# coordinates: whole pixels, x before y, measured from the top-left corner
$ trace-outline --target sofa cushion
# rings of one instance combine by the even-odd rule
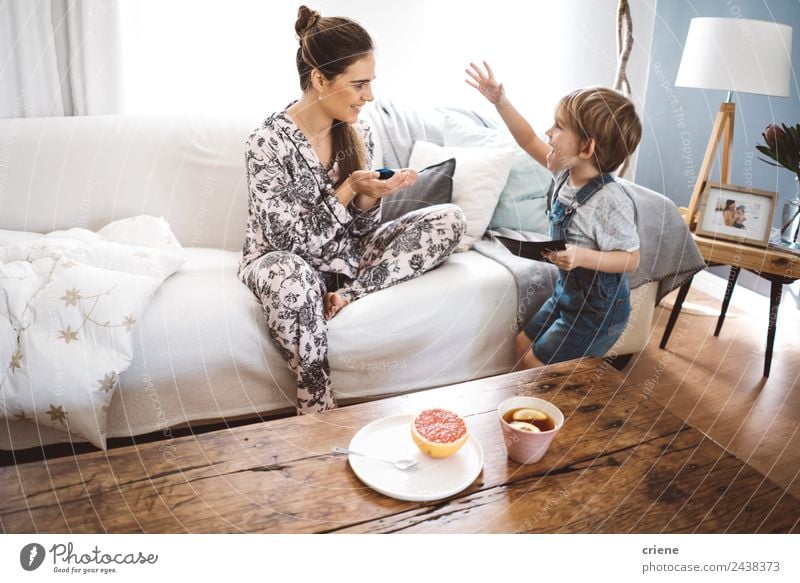
[[[416,141],[411,155],[410,167],[420,168],[435,164],[452,157],[456,159],[456,166],[453,183],[453,203],[459,206],[464,213],[467,223],[467,230],[458,248],[459,251],[467,250],[475,241],[480,240],[487,228],[499,196],[506,182],[513,157],[513,151],[509,149],[492,148],[443,147],[424,141]]]
[[[259,118],[131,115],[100,115],[0,120],[0,142],[8,144],[8,157],[12,161],[3,177],[3,192],[19,203],[2,205],[2,228],[21,231],[42,232],[79,227],[96,230],[112,221],[142,214],[165,217],[182,245],[240,250],[243,244],[248,201],[244,159],[244,143],[248,135],[259,122]]]
[[[453,180],[456,164],[456,159],[452,158],[443,162],[428,167],[420,171],[416,183],[412,186],[382,200],[382,207],[381,212],[382,222],[387,222],[395,219],[409,212],[437,204],[450,203],[452,199],[453,185]]]
[[[504,128],[494,128],[484,127],[464,120],[463,116],[446,115],[444,127],[445,146],[470,147],[505,148],[513,149],[515,153],[507,182],[502,191],[490,222],[490,229],[502,228],[547,233],[548,221],[546,214],[546,197],[553,180],[552,174],[519,147],[510,133]]]

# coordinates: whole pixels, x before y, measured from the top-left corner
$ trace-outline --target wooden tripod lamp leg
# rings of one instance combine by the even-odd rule
[[[729,184],[731,171],[732,153],[735,114],[735,105],[733,102],[723,103],[725,114],[725,120],[723,123],[723,145],[721,169],[720,177],[722,183]]]
[[[724,140],[722,156],[722,169],[721,176],[723,182],[728,182],[730,175],[730,164],[733,139],[735,104],[731,102],[723,102],[714,123],[708,144],[697,178],[685,218],[691,231],[695,228],[697,208],[703,191],[709,178],[717,148],[720,140],[724,136]]]

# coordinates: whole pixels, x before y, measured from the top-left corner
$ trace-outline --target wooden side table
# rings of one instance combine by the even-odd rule
[[[709,265],[730,265],[731,269],[720,315],[718,319],[714,335],[718,336],[722,328],[733,290],[741,269],[746,269],[771,282],[770,304],[767,331],[767,342],[763,376],[769,377],[775,336],[777,314],[782,292],[782,285],[792,283],[800,278],[800,255],[772,248],[758,248],[736,243],[718,240],[693,234],[694,239],[703,257]],[[680,289],[661,341],[660,348],[665,349],[692,282],[691,277]]]

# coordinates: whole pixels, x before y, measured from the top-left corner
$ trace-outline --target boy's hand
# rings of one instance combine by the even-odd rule
[[[465,69],[465,73],[472,79],[465,79],[465,82],[476,89],[489,101],[496,106],[504,96],[504,89],[503,84],[497,82],[490,67],[486,61],[483,61],[485,71],[473,63],[470,63],[470,68]]]
[[[567,271],[580,267],[583,257],[582,253],[583,249],[573,245],[567,245],[565,250],[559,251],[550,251],[546,258],[560,269]]]

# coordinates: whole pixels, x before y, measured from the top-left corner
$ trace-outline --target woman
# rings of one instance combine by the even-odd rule
[[[735,200],[727,199],[723,211],[723,221],[726,226],[734,226],[736,207]]]
[[[405,168],[386,180],[379,180],[372,158],[374,146],[369,127],[357,118],[363,104],[373,100],[371,83],[375,77],[375,60],[371,37],[357,22],[344,18],[325,18],[301,5],[295,27],[300,43],[296,59],[303,95],[285,109],[273,114],[248,138],[246,158],[249,189],[249,215],[239,277],[262,301],[270,334],[296,376],[298,409],[302,413],[326,410],[336,406],[330,380],[326,322],[347,305],[365,295],[418,276],[442,263],[456,247],[466,227],[462,211],[454,205],[440,205],[407,214],[392,222],[380,225],[380,199],[415,183],[417,172]]]

